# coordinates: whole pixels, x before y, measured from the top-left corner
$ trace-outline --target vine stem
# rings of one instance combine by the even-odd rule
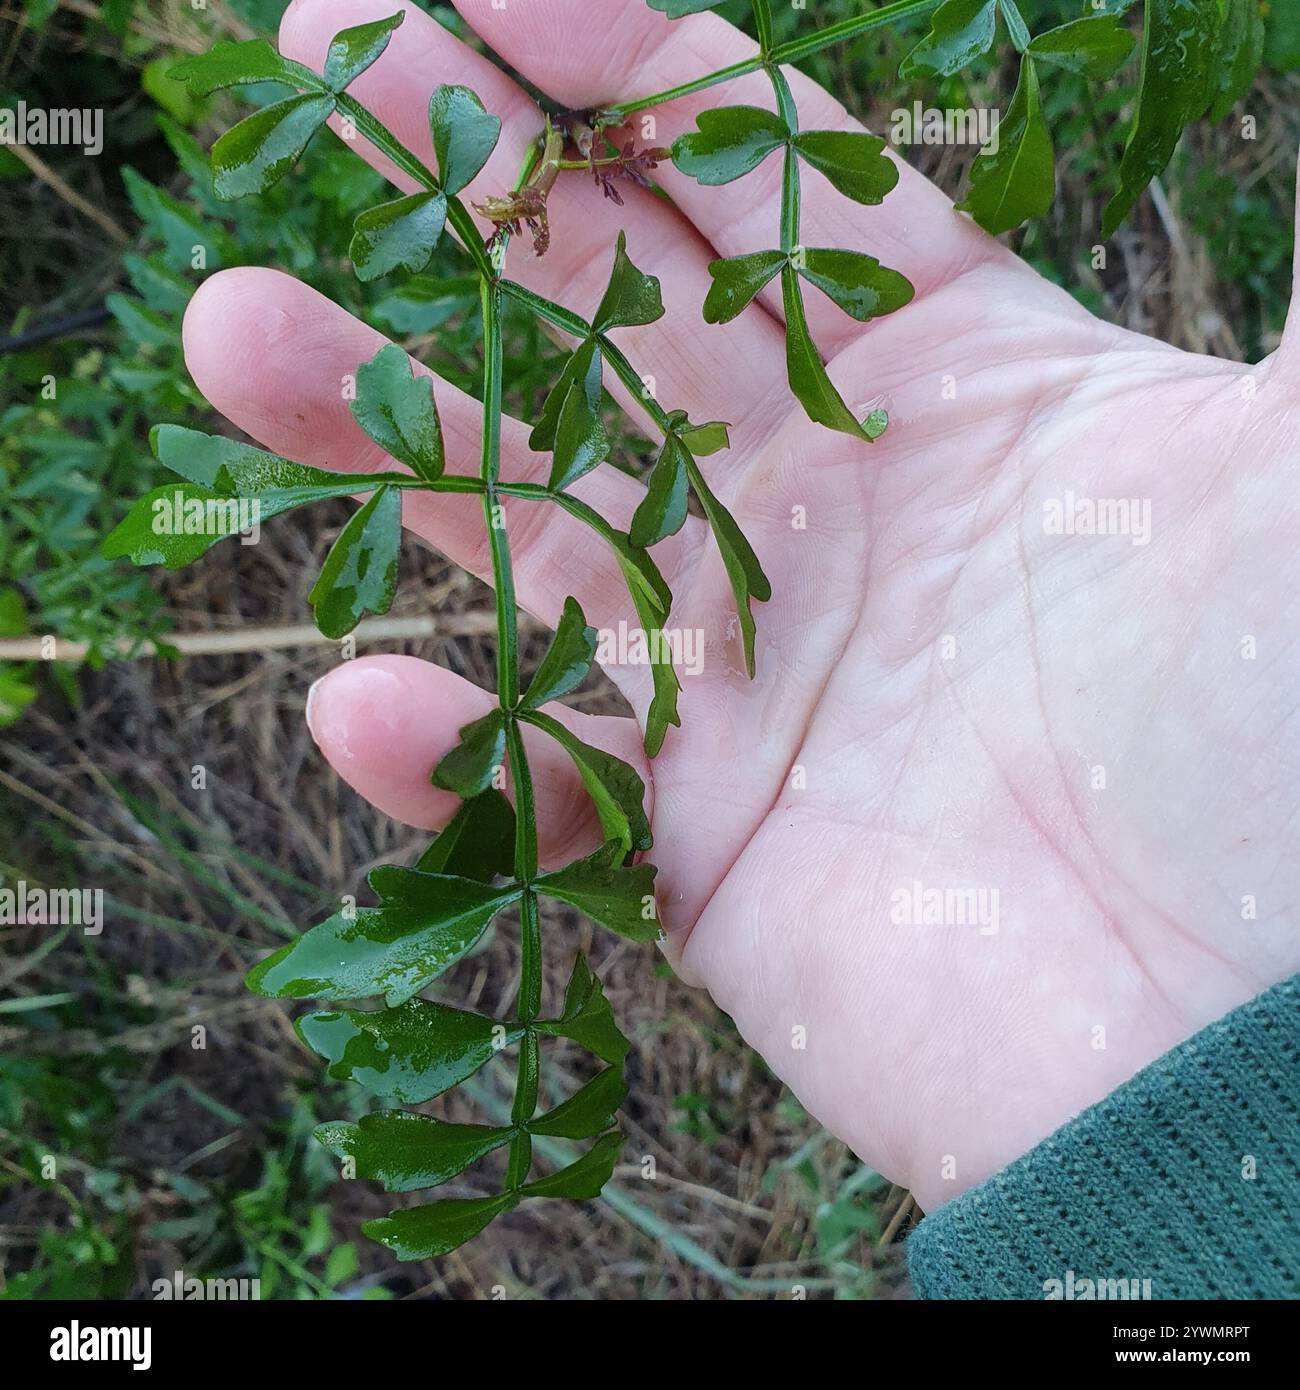
[[[896,0],[880,9],[840,21],[805,37],[774,46],[766,58],[761,51],[752,57],[675,87],[644,97],[602,108],[602,113],[608,117],[627,117],[651,108],[761,70],[770,64],[788,64],[797,62],[827,48],[903,19],[937,8],[942,0]]]

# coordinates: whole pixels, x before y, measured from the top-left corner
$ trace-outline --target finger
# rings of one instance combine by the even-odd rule
[[[717,16],[707,13],[672,21],[644,4],[615,0],[537,0],[500,9],[491,0],[453,0],[465,19],[493,50],[555,100],[571,108],[613,104],[664,91],[755,55],[754,41]],[[867,252],[910,278],[919,297],[934,292],[971,266],[991,257],[1014,258],[970,221],[955,213],[951,201],[926,178],[890,154],[900,172],[899,183],[879,207],[864,207],[842,196],[817,171],[802,165],[803,202],[800,240],[806,245]],[[777,246],[783,162],[775,153],[743,180],[724,187],[704,187],[665,163],[653,175],[721,256],[734,256]],[[655,118],[654,143],[666,145],[693,128],[699,111],[741,103],[773,109],[771,79],[757,73],[664,104],[644,114]],[[863,130],[828,92],[793,69],[787,69],[802,129]],[[829,357],[860,335],[864,329],[812,289],[805,295],[810,323],[822,353]],[[780,290],[769,286],[764,303],[781,318]]]
[[[460,798],[431,784],[430,772],[457,741],[458,729],[496,708],[495,697],[448,670],[412,657],[385,655],[348,660],[316,682],[309,691],[305,716],[313,738],[330,765],[355,791],[392,818],[423,829],[441,830],[460,806]],[[543,867],[556,867],[597,849],[603,840],[599,819],[569,755],[541,730],[526,728],[524,741],[536,799],[540,857]],[[629,762],[650,788],[651,782],[635,722],[624,717],[587,715],[554,704],[546,710],[581,739]]]
[[[191,300],[182,329],[187,364],[201,392],[229,421],[274,452],[317,467],[364,473],[395,466],[352,419],[342,384],[387,341],[328,299],[289,276],[267,269],[239,268],[210,277]],[[605,544],[555,506],[508,498],[505,512],[519,598],[527,610],[553,628],[568,595],[574,596],[593,626],[615,630],[620,620],[638,626],[619,567]],[[492,572],[481,499],[476,496],[406,492],[403,501],[404,523],[454,562],[487,580]],[[414,370],[433,380],[450,473],[477,473],[482,406],[417,363]],[[571,490],[623,529],[644,489],[617,470],[601,468],[581,479]],[[543,481],[550,457],[527,449],[527,427],[507,416],[502,423],[503,478]],[[701,523],[691,519],[681,533],[656,547],[655,556],[670,585],[686,553],[699,543]],[[634,701],[641,696],[647,673],[630,666],[610,672]]]
[[[1292,388],[1300,387],[1300,176],[1297,178],[1297,207],[1292,298],[1281,344],[1273,358],[1271,369],[1273,379],[1287,381]]]
[[[649,191],[627,184],[623,208],[602,197],[592,180],[576,172],[560,178],[550,198],[551,247],[541,259],[533,255],[524,238],[517,239],[509,254],[509,276],[590,319],[606,286],[617,232],[627,229],[630,255],[639,268],[660,278],[666,313],[656,324],[617,330],[619,344],[632,360],[655,372],[657,397],[669,408],[684,408],[697,420],[725,418],[741,426],[735,445],[743,448],[746,423],[761,406],[771,413],[773,384],[784,375],[783,339],[771,321],[756,315],[722,333],[699,333],[699,308],[712,282],[706,268],[713,254],[687,220]],[[431,168],[436,166],[427,114],[430,94],[443,82],[469,86],[502,121],[501,137],[487,165],[462,196],[468,205],[514,186],[523,156],[542,128],[542,112],[512,79],[467,47],[432,17],[410,5],[382,58],[348,90]],[[284,54],[319,69],[332,36],[343,27],[393,13],[395,0],[296,0],[281,22],[280,43]],[[376,155],[369,143],[357,138],[355,148],[408,192],[415,185]],[[621,384],[610,380],[611,390],[625,407],[630,399]],[[509,14],[524,17],[530,7],[511,5]],[[634,408],[632,418],[640,426],[643,414]]]

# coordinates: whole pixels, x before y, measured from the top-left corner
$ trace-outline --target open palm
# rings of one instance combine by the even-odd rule
[[[639,267],[662,278],[666,317],[619,339],[666,406],[732,422],[732,449],[704,464],[771,576],[773,601],[758,609],[757,680],[746,679],[726,575],[701,521],[655,551],[677,599],[672,624],[705,632],[703,671],[683,677],[682,724],[647,768],[633,721],[565,714],[566,723],[641,768],[651,791],[661,913],[682,972],[708,989],[811,1111],[883,1174],[911,1186],[927,1209],[983,1179],[1180,1040],[1300,966],[1300,941],[1288,920],[1300,888],[1296,616],[1300,518],[1292,482],[1300,446],[1300,341],[1254,369],[1183,353],[1099,322],[972,225],[910,168],[881,208],[862,211],[807,172],[802,236],[808,245],[866,250],[914,281],[915,303],[864,328],[810,292],[811,329],[849,406],[888,408],[891,430],[872,447],[808,423],[786,388],[779,296],[714,329],[700,321],[710,260],[773,246],[780,202],[778,160],[722,191],[659,170],[674,207],[639,189],[620,209],[577,174],[551,196],[552,248],[542,260],[512,248],[510,275],[584,313],[595,307],[620,228]],[[386,462],[352,422],[340,383],[378,348],[378,336],[296,281],[271,270],[235,270],[212,277],[194,299],[185,326],[187,358],[200,389],[232,422],[272,449],[310,464],[367,471]],[[496,10],[490,0],[456,0],[467,22],[526,79],[575,110],[666,88],[750,55],[751,42],[711,14],[675,23],[626,0],[537,0]],[[428,770],[493,698],[449,673],[404,657],[348,662],[316,687],[308,717],[326,757],[358,790],[399,819],[436,828],[457,804],[428,783]],[[427,97],[444,80],[471,86],[504,121],[497,152],[469,193],[477,199],[508,187],[541,118],[524,91],[414,8],[384,56],[352,92],[428,161]],[[570,593],[596,627],[637,626],[616,568],[560,513],[518,501],[508,515],[521,601],[552,625]],[[544,858],[561,862],[600,838],[584,792],[558,749],[534,746]],[[422,495],[407,501],[406,524],[476,574],[490,571],[477,499]],[[297,0],[283,21],[282,51],[317,68],[336,30],[393,12],[395,0]],[[650,142],[667,144],[709,105],[771,102],[761,74],[655,110]],[[481,407],[437,381],[451,471],[474,472]],[[625,526],[641,488],[607,468],[574,490]],[[526,425],[505,422],[503,477],[544,479],[550,459],[528,451]],[[855,128],[827,93],[800,79],[794,91],[806,127]],[[639,711],[649,700],[645,667],[608,668]],[[1077,532],[1095,502],[1111,503],[1101,535]]]

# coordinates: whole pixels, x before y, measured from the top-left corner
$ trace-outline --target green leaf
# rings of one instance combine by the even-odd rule
[[[384,1244],[402,1261],[432,1258],[447,1254],[480,1233],[495,1217],[516,1205],[518,1200],[514,1193],[507,1192],[491,1198],[449,1199],[393,1212],[387,1217],[363,1222],[362,1231],[369,1237]]]
[[[566,361],[554,386],[548,394],[529,439],[529,448],[539,452],[552,451],[555,447],[561,413],[570,391],[577,383],[581,387],[589,411],[598,414],[601,400],[601,359],[594,339],[588,339],[579,345]]]
[[[569,903],[593,921],[621,935],[638,942],[654,942],[659,932],[653,889],[656,868],[648,863],[625,867],[614,863],[623,856],[621,841],[611,841],[593,854],[537,879],[535,885],[539,893]]]
[[[1008,231],[1030,218],[1042,216],[1050,209],[1055,193],[1054,153],[1050,131],[1043,112],[1035,61],[1027,54],[1022,59],[1020,76],[1011,104],[998,129],[996,154],[987,145],[972,167],[970,187],[965,199],[957,205],[958,209],[971,212],[978,224],[993,235]]]
[[[329,551],[320,574],[309,595],[318,629],[328,638],[339,639],[354,629],[365,613],[384,614],[390,609],[396,589],[401,539],[401,494],[390,487],[382,487],[353,514]]]
[[[158,487],[137,500],[125,516],[104,539],[99,550],[106,559],[128,558],[136,565],[161,565],[172,571],[194,562],[216,543],[246,529],[254,520],[260,525],[261,513],[254,518],[250,507],[258,504],[249,499],[227,498],[191,483],[173,483]]]
[[[748,675],[752,679],[755,673],[754,645],[756,630],[751,609],[751,600],[766,602],[771,598],[771,586],[750,544],[730,513],[709,489],[702,473],[692,461],[689,467],[691,484],[703,508],[725,567],[736,604]]]
[[[649,547],[680,531],[686,520],[688,498],[687,455],[685,447],[676,434],[668,433],[647,481],[647,490],[633,517],[629,533],[633,545]]]
[[[695,458],[705,457],[730,448],[729,427],[725,422],[713,421],[698,426],[694,426],[684,422],[684,427],[679,429],[679,437]]]
[[[440,192],[423,191],[370,209],[356,217],[349,253],[357,278],[366,283],[399,268],[417,274],[427,265],[443,231],[447,210],[446,196]]]
[[[450,1123],[424,1115],[401,1111],[387,1111],[365,1115],[358,1123],[330,1122],[315,1128],[314,1138],[341,1159],[353,1158],[356,1177],[379,1182],[388,1192],[404,1192],[440,1186],[510,1140],[515,1129]]]
[[[445,460],[442,434],[430,377],[415,374],[409,356],[396,344],[386,344],[371,360],[356,369],[357,396],[349,405],[354,417],[374,442],[425,480],[436,481],[442,474]]]
[[[1014,46],[1019,53],[1025,52],[1031,41],[1030,32],[1015,0],[998,0],[999,10],[1006,24]]]
[[[782,251],[770,250],[710,262],[708,269],[713,281],[703,307],[703,316],[706,322],[714,324],[726,323],[738,316],[776,275],[788,261],[788,254]]]
[[[489,788],[477,796],[465,801],[447,825],[436,837],[414,867],[422,872],[448,874],[488,882],[498,875],[509,877],[512,873],[516,829],[514,811],[508,799],[497,789]]]
[[[605,996],[601,982],[589,968],[585,957],[580,951],[576,957],[567,986],[560,1019],[540,1021],[534,1026],[538,1032],[551,1036],[568,1038],[612,1065],[621,1068],[631,1045],[618,1028],[609,1001]]]
[[[222,200],[232,200],[270,188],[296,163],[312,137],[334,110],[335,100],[332,95],[309,93],[292,97],[259,110],[224,133],[211,148],[211,160],[214,192]]]
[[[851,317],[862,322],[893,312],[910,302],[914,294],[913,286],[901,273],[883,266],[874,257],[853,251],[830,249],[805,249],[794,257],[795,267],[804,278],[823,292]]]
[[[361,24],[341,31],[331,40],[323,70],[324,80],[335,93],[340,93],[358,76],[376,61],[387,47],[393,32],[404,20],[405,12],[398,12],[389,17]]]
[[[664,13],[670,19],[676,19],[689,15],[701,13],[710,9],[718,4],[720,0],[648,0],[649,8]]]
[[[840,193],[856,202],[866,205],[879,204],[898,182],[899,172],[897,165],[884,154],[886,141],[878,137],[858,133],[827,131],[804,131],[795,137],[794,146],[804,161],[822,173]]]
[[[1098,14],[1072,21],[1036,36],[1026,50],[1036,59],[1095,80],[1101,80],[1113,76],[1131,55],[1135,42],[1132,34],[1114,15]]]
[[[291,998],[355,999],[383,994],[390,1007],[407,1001],[472,949],[497,913],[520,896],[520,889],[512,884],[497,889],[472,880],[389,865],[372,870],[368,881],[381,900],[378,907],[343,909],[256,965],[247,977],[248,988],[264,997]]]
[[[629,564],[623,563],[623,573],[629,580],[629,592],[640,623],[648,641],[651,659],[652,699],[647,711],[644,735],[644,747],[648,758],[656,757],[662,748],[669,726],[680,727],[681,721],[678,706],[681,685],[666,644],[656,641],[666,614],[654,607],[643,590],[633,583],[629,574]]]
[[[622,1133],[614,1132],[603,1137],[575,1162],[560,1170],[523,1186],[520,1191],[525,1196],[583,1200],[596,1198],[611,1177],[625,1142]]]
[[[757,107],[735,106],[703,110],[697,117],[698,130],[679,137],[672,147],[673,162],[681,172],[705,185],[723,185],[743,176],[756,169],[773,151],[788,143],[790,132],[784,121],[774,113]]]
[[[355,1082],[382,1098],[404,1104],[420,1104],[457,1086],[505,1048],[521,1039],[524,1030],[477,1014],[413,998],[397,1008],[373,1011],[354,1010],[309,1013],[294,1024],[305,1044],[329,1062],[327,1073],[332,1079]],[[599,1008],[589,1003],[569,1025],[601,1035]]]
[[[618,327],[645,325],[659,320],[664,314],[660,283],[657,277],[643,273],[634,266],[626,254],[626,235],[621,229],[617,237],[615,261],[608,285],[592,321],[592,332],[603,333]]]
[[[1210,71],[1211,121],[1223,120],[1251,90],[1263,60],[1266,34],[1263,14],[1256,0],[1231,0],[1223,15]]]
[[[281,57],[264,38],[257,38],[239,42],[221,41],[204,53],[188,57],[171,67],[168,74],[172,79],[186,84],[193,96],[202,97],[230,87],[267,81],[276,81],[291,85],[301,85],[301,71]]]
[[[609,454],[611,443],[599,409],[599,392],[593,406],[589,378],[571,382],[562,404],[556,428],[552,465],[547,486],[559,492],[598,466]],[[600,373],[599,357],[593,360],[594,375],[598,381]]]
[[[900,67],[900,77],[909,81],[916,78],[953,75],[992,48],[996,34],[997,0],[947,0],[931,17],[929,32],[907,56]]]
[[[866,440],[869,436],[831,382],[808,328],[797,272],[788,262],[781,273],[786,324],[787,373],[791,389],[810,419],[827,427]]]
[[[628,1088],[619,1067],[609,1067],[604,1069],[567,1100],[547,1113],[530,1121],[527,1127],[533,1134],[577,1140],[593,1137],[614,1125],[617,1112],[627,1094]]]
[[[1218,0],[1146,0],[1141,73],[1137,109],[1120,165],[1120,190],[1104,210],[1101,233],[1104,240],[1115,232],[1153,178],[1167,166],[1185,126],[1204,111],[1219,19]]]
[[[442,758],[432,772],[433,785],[455,792],[464,799],[475,797],[486,789],[500,773],[505,761],[506,731],[505,713],[500,709],[494,709],[487,715],[459,729],[459,742]]]
[[[584,742],[552,717],[539,711],[522,716],[528,722],[550,734],[569,754],[595,806],[607,841],[618,841],[622,858],[632,852],[651,849],[653,841],[644,808],[646,789],[641,776],[626,762],[614,755]]]
[[[587,625],[582,609],[574,598],[568,597],[551,643],[538,666],[521,702],[523,709],[534,709],[573,691],[582,683],[590,669],[596,653],[598,637],[596,629]]]
[[[466,187],[485,165],[499,139],[501,124],[500,118],[486,111],[477,95],[466,87],[443,84],[435,90],[430,100],[429,117],[442,191],[450,198]]]

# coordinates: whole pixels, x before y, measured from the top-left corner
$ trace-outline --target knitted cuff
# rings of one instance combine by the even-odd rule
[[[1300,1298],[1300,975],[1242,1006],[1159,1059],[1015,1162],[925,1218],[906,1242],[913,1287],[920,1298],[1106,1299]]]

